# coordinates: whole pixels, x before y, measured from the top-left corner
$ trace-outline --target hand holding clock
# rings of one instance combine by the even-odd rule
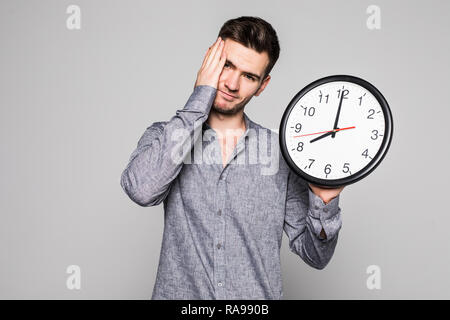
[[[344,186],[342,186],[335,188],[323,188],[313,185],[310,182],[309,185],[314,194],[315,194],[320,197],[325,204],[328,204],[331,200],[339,195],[344,188]]]

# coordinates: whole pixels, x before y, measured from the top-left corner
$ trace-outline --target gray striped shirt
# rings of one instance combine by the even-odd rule
[[[153,123],[146,129],[121,176],[121,186],[132,201],[144,207],[164,204],[164,229],[158,269],[152,299],[283,299],[280,254],[283,231],[288,235],[290,250],[312,267],[322,269],[327,265],[333,255],[342,223],[338,196],[325,205],[323,201],[311,191],[306,182],[291,171],[279,151],[278,134],[251,121],[244,112],[246,131],[240,137],[225,167],[223,167],[218,135],[206,122],[217,90],[207,85],[196,87],[185,105],[169,121]],[[323,227],[327,238],[322,238],[320,234]]]

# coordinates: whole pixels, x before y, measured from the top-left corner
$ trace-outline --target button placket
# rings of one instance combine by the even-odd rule
[[[226,297],[224,284],[225,276],[226,272],[225,267],[224,244],[225,240],[225,216],[223,210],[225,204],[226,192],[226,186],[225,181],[228,171],[226,166],[220,174],[218,181],[216,194],[217,200],[217,207],[218,205],[216,220],[217,222],[215,226],[214,247],[213,246],[214,256],[214,277],[216,285],[216,299],[225,299]]]

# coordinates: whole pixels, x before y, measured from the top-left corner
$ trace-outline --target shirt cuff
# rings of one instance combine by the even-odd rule
[[[319,219],[327,220],[331,218],[338,213],[339,209],[338,204],[339,206],[339,195],[334,198],[326,204],[324,203],[322,199],[318,196],[308,187],[309,191],[309,198],[310,210],[313,217]]]
[[[209,114],[210,109],[215,99],[217,89],[211,86],[205,85],[201,85],[195,87],[193,92],[189,98],[184,108],[186,110],[199,111],[204,113]]]
[[[308,187],[309,191],[309,212],[311,216],[311,222],[313,226],[315,234],[317,235],[320,240],[328,241],[332,239],[336,236],[342,225],[340,210],[339,205],[339,195],[334,198],[329,202],[325,204],[322,199],[318,196]],[[322,228],[323,228],[327,238],[325,239],[320,235]]]

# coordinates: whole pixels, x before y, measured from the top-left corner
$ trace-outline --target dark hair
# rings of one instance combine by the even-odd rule
[[[263,79],[269,74],[276,62],[279,56],[280,48],[277,35],[271,24],[258,17],[243,16],[238,18],[232,19],[224,23],[219,32],[219,36],[223,39],[229,38],[245,46],[245,47],[253,49],[259,53],[267,52],[269,59],[269,63],[264,74]]]

